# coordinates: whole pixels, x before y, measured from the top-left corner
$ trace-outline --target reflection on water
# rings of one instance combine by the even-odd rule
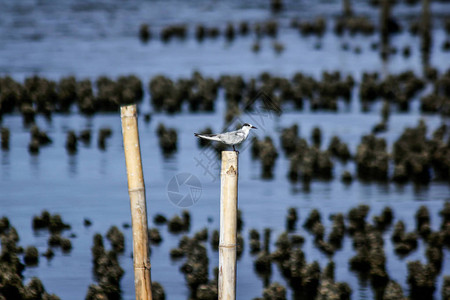
[[[38,154],[30,154],[29,158],[30,166],[30,170],[32,177],[37,178],[41,177],[40,170],[40,160],[38,156]]]
[[[75,257],[85,264],[74,267],[78,274],[91,274],[91,261],[90,250],[93,232],[106,232],[111,225],[118,225],[130,221],[129,208],[127,197],[125,165],[121,146],[120,119],[107,115],[94,117],[89,124],[94,133],[104,126],[114,129],[106,150],[97,149],[94,136],[91,146],[79,146],[76,154],[70,155],[64,147],[67,131],[82,127],[86,120],[81,116],[55,116],[51,124],[41,124],[41,129],[47,131],[54,142],[50,146],[42,147],[38,155],[30,155],[27,150],[29,134],[22,131],[20,116],[5,116],[3,123],[11,129],[11,150],[2,152],[0,191],[1,215],[8,215],[26,241],[32,232],[30,227],[31,217],[44,209],[61,213],[64,219],[68,218],[77,236],[73,241],[74,249],[80,253],[66,256],[56,255],[50,268],[39,267],[24,273],[26,277],[37,275],[42,279],[46,288],[66,299],[85,297],[85,290],[65,292],[57,286],[64,286],[66,274],[59,280],[54,277],[61,271],[57,265]],[[273,180],[260,180],[260,163],[252,160],[250,150],[241,151],[239,170],[239,205],[244,217],[244,236],[251,227],[260,231],[267,227],[273,228],[272,242],[283,230],[288,207],[298,207],[301,225],[310,211],[314,208],[320,208],[324,224],[330,225],[329,216],[339,212],[344,213],[358,204],[367,204],[371,206],[370,216],[378,214],[386,204],[393,207],[396,221],[403,220],[409,229],[415,228],[414,213],[425,199],[434,219],[433,226],[439,227],[438,212],[450,193],[450,188],[447,183],[432,182],[427,186],[404,185],[355,181],[350,184],[343,184],[337,174],[331,181],[313,181],[308,185],[290,183],[287,179],[288,158],[281,154],[277,160]],[[219,180],[212,181],[210,177],[197,167],[193,156],[201,152],[192,133],[211,124],[204,116],[182,115],[175,117],[160,115],[157,121],[141,127],[141,148],[149,209],[149,221],[158,212],[169,217],[181,211],[167,199],[167,184],[174,175],[183,172],[189,172],[197,176],[202,184],[202,198],[189,209],[192,215],[192,233],[207,226],[210,230],[218,229],[218,218]],[[159,247],[160,251],[151,258],[156,280],[167,286],[177,284],[184,287],[184,279],[180,277],[174,282],[174,275],[161,276],[157,270],[169,268],[177,274],[179,265],[171,261],[167,253],[178,244],[178,238],[162,230],[164,241]],[[177,153],[165,159],[159,147],[155,129],[159,122],[179,128],[179,145]],[[355,299],[370,298],[372,294],[369,287],[362,283],[349,271],[338,271],[337,280],[348,282],[354,291]],[[406,275],[405,261],[395,256],[392,251],[387,250],[389,264],[398,275],[400,283],[405,290],[408,286],[403,280]],[[340,254],[336,254],[337,268],[348,270],[348,260],[353,254],[351,240],[346,238]],[[314,121],[309,121],[307,113],[297,120],[304,133],[315,124],[326,124],[331,115],[314,113]],[[253,258],[244,255],[240,262],[240,267],[249,270],[249,282],[258,286],[260,280],[253,271]],[[266,132],[278,143],[277,127],[291,126],[293,119],[281,120],[281,124],[266,122]],[[308,262],[322,258],[311,244],[304,249]],[[134,296],[132,282],[121,281],[124,288],[124,299],[130,299]],[[350,122],[341,126],[337,134],[346,142],[350,142],[351,136],[344,133],[349,131]],[[362,134],[372,123],[370,118],[352,130],[355,136]],[[238,293],[246,298],[257,297],[261,291],[238,288]],[[186,298],[186,289],[166,291],[173,298]],[[40,244],[40,251],[46,251],[46,236],[35,236],[36,243]],[[86,216],[90,217],[95,225],[88,232],[82,224]],[[437,117],[429,119],[429,131],[440,124]],[[132,273],[132,265],[126,259],[122,265],[126,272]],[[127,232],[127,253],[131,253],[131,234]],[[284,282],[283,278],[274,270],[273,280]],[[21,218],[17,216],[17,203],[20,203]],[[310,238],[298,225],[298,233]],[[327,145],[331,137],[325,136],[322,144]],[[87,278],[79,283],[88,285],[92,280]],[[424,250],[423,245],[416,252],[419,257]],[[405,125],[410,122],[406,116],[402,116]],[[392,140],[393,132],[388,132],[387,139]],[[214,257],[218,253],[210,251],[209,255]],[[384,239],[391,239],[388,231]],[[106,202],[108,213],[104,212]],[[209,218],[214,221],[207,224]],[[353,167],[346,166],[353,172]]]
[[[78,169],[77,168],[77,161],[78,159],[76,154],[75,153],[71,153],[70,155],[69,153],[67,157],[68,161],[68,173],[70,178],[76,177]]]

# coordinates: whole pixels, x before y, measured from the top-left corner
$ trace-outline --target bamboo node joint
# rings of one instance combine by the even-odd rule
[[[221,244],[220,243],[219,248],[234,248],[238,245],[236,244]]]
[[[151,264],[149,263],[145,264],[146,263],[142,264],[141,266],[141,263],[138,267],[138,265],[134,265],[134,269],[145,270],[151,270]]]
[[[122,119],[129,118],[135,118],[138,116],[135,114],[131,114],[133,115],[122,115],[121,117]],[[128,130],[128,127],[127,128]]]
[[[127,190],[130,192],[134,192],[145,191],[145,187],[137,187],[139,188],[133,188]]]

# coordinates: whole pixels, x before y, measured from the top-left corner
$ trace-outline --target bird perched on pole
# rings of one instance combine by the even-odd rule
[[[201,138],[214,141],[218,141],[228,145],[232,145],[233,146],[233,150],[239,153],[235,148],[235,145],[240,143],[247,139],[248,135],[249,135],[250,129],[258,129],[257,128],[248,123],[244,123],[241,129],[234,131],[216,134],[204,134],[194,133],[195,136]]]

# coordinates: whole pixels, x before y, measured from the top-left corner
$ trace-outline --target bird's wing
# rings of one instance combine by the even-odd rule
[[[238,131],[227,132],[229,133],[218,134],[217,136],[223,143],[228,144],[237,144],[241,142],[245,139],[245,133],[240,130],[236,130]]]

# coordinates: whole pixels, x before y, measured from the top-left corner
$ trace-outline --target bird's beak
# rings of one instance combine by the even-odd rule
[[[250,126],[252,127],[251,128],[256,129],[258,128],[254,126]]]

